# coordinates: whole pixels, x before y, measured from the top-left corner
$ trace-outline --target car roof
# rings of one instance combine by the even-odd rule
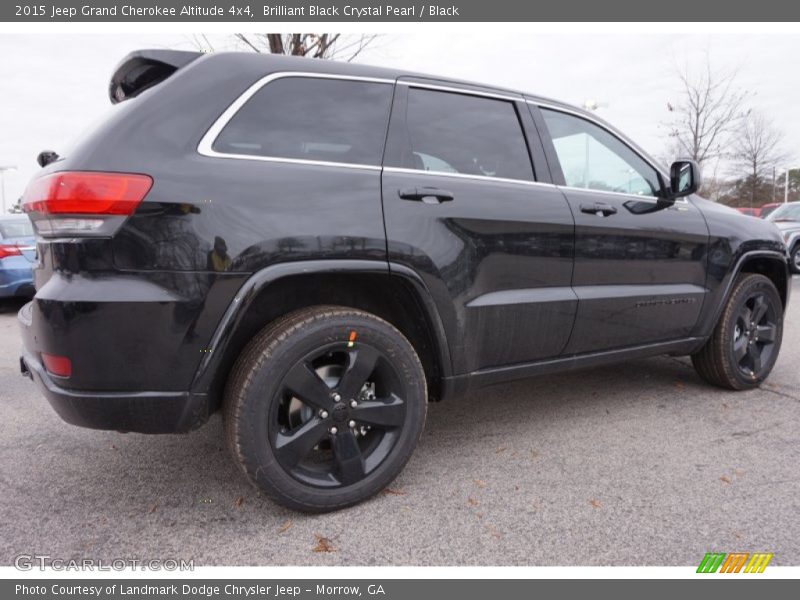
[[[312,59],[302,57],[250,52],[220,52],[205,55],[204,60],[211,60],[228,55],[235,55],[241,60],[251,62],[262,62],[268,72],[284,70],[292,70],[388,79],[407,78],[462,86],[479,91],[523,96],[527,99],[551,105],[560,106],[598,120],[595,114],[580,107],[555,99],[515,89],[427,73],[332,60]]]

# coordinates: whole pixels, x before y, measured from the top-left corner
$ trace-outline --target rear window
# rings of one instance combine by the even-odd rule
[[[253,95],[226,125],[212,145],[216,152],[228,154],[322,161],[366,165],[380,165],[392,95],[392,85],[365,81],[294,77],[285,77],[270,82]]]
[[[13,221],[0,221],[0,238],[32,237],[34,235],[31,222],[27,220]]]

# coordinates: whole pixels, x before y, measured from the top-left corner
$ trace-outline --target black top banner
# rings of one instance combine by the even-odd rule
[[[431,3],[402,0],[387,2],[376,0],[309,1],[201,0],[186,3],[174,0],[129,0],[120,2],[104,0],[69,0],[18,2],[0,2],[0,22],[138,22],[149,21],[178,22],[388,22],[434,21],[439,22],[670,22],[747,22],[800,21],[800,3],[783,0],[761,0],[757,2],[738,0],[676,0],[648,2],[640,0],[541,0],[537,2],[522,0],[456,0]]]

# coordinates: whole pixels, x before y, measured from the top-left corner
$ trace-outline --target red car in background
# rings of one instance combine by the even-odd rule
[[[745,215],[756,217],[760,217],[760,209],[745,207],[735,207],[737,211]]]

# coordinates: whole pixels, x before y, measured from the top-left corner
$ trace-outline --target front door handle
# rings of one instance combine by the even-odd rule
[[[430,187],[418,187],[416,188],[406,188],[398,190],[399,197],[405,200],[416,201],[420,201],[426,204],[439,204],[443,202],[454,201],[454,194],[446,190]]]
[[[616,207],[610,205],[602,202],[598,202],[591,204],[582,204],[580,207],[581,212],[598,216],[606,217],[617,213]]]

